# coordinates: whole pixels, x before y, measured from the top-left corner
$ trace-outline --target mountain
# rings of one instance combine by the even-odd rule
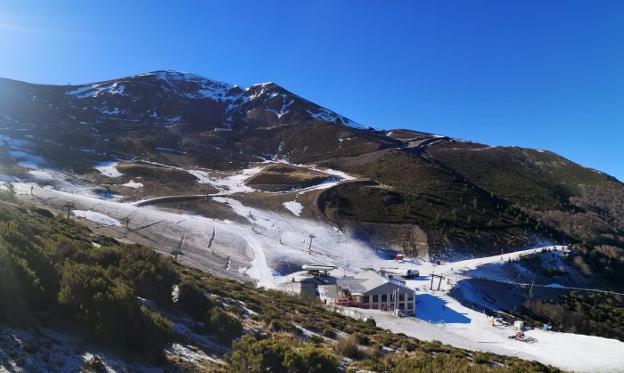
[[[434,368],[440,371],[494,370],[558,371],[541,363],[577,371],[617,370],[622,363],[622,300],[624,289],[624,185],[612,176],[582,166],[547,150],[492,146],[410,129],[378,130],[355,122],[270,82],[245,88],[175,71],[159,71],[102,82],[72,86],[39,85],[0,78],[0,268],[0,321],[12,326],[0,328],[0,369],[119,371],[250,371],[249,361],[275,371],[342,370],[396,371]],[[363,308],[353,311],[366,322],[338,315],[343,308],[316,300],[323,284],[367,270],[420,272],[404,284],[416,290],[416,319]],[[535,328],[521,338],[507,325],[519,319]],[[336,269],[317,276],[301,270],[304,264]],[[552,331],[538,330],[552,322]],[[487,315],[503,316],[497,322]]]
[[[52,119],[63,121],[101,121],[114,120],[126,123],[149,123],[163,125],[182,123],[218,128],[264,127],[315,119],[360,128],[367,128],[341,115],[312,103],[273,83],[259,83],[245,89],[223,82],[211,80],[197,75],[172,71],[156,71],[125,78],[76,86],[50,86],[32,85],[4,79],[0,88],[5,96],[1,107],[7,121],[48,121]]]
[[[528,247],[547,242],[578,242],[624,246],[624,226],[622,210],[624,187],[619,181],[603,173],[583,167],[551,152],[513,147],[495,147],[412,130],[379,131],[360,124],[298,96],[274,83],[255,84],[247,88],[174,71],[158,71],[114,80],[76,86],[54,86],[30,84],[6,79],[0,80],[0,123],[4,136],[27,143],[29,151],[41,157],[49,165],[84,175],[98,161],[114,159],[141,159],[182,167],[201,167],[213,170],[240,170],[260,160],[286,160],[293,164],[316,164],[356,175],[356,180],[317,192],[311,204],[321,219],[342,227],[353,227],[366,239],[381,247],[404,251],[414,255],[440,258],[489,254]]]

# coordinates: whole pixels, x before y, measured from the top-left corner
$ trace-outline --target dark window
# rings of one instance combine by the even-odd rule
[[[399,301],[404,301],[405,297],[405,294],[401,293],[399,295]]]
[[[413,301],[413,296],[414,295],[410,294],[408,296],[408,301]]]
[[[388,295],[385,294],[381,295],[381,302],[387,302],[387,296]]]
[[[372,296],[373,301],[371,302],[376,303],[378,302],[378,295],[373,295],[373,298]]]
[[[365,303],[369,303],[369,297],[370,296],[366,295],[362,297],[362,302]]]
[[[408,303],[407,305],[409,310],[413,309],[413,303]]]
[[[404,303],[399,303],[399,309],[404,309]]]

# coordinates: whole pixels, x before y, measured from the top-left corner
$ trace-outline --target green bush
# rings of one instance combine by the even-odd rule
[[[201,320],[213,305],[211,301],[207,297],[204,290],[192,279],[187,277],[184,277],[178,287],[179,291],[178,300],[178,304],[181,309],[196,319]]]
[[[48,261],[40,247],[26,236],[15,223],[0,225],[0,320],[11,321],[25,321],[31,318],[34,310],[44,310],[53,306],[58,288],[58,274],[54,266]]]
[[[68,262],[63,266],[61,280],[61,288],[59,294],[59,301],[89,333],[99,340],[122,351],[127,351],[139,353],[155,358],[162,356],[162,350],[170,341],[172,334],[172,328],[169,322],[154,314],[145,307],[140,306],[131,288],[119,278],[112,276],[110,271],[98,266],[91,266],[79,263]]]
[[[287,370],[284,361],[286,354],[291,348],[286,342],[274,339],[256,340],[249,336],[243,336],[241,340],[234,343],[232,355],[226,358],[230,365],[230,371],[234,373],[240,373],[283,372]]]
[[[241,337],[243,330],[241,322],[237,319],[224,312],[218,308],[214,307],[207,314],[205,322],[207,329],[223,343],[231,343],[236,338]]]
[[[308,344],[296,348],[288,339],[270,339],[258,340],[245,335],[240,341],[234,343],[232,355],[225,358],[230,364],[230,371],[242,373],[279,372],[306,373],[330,373],[338,371],[338,358],[327,349]]]
[[[171,304],[171,291],[173,286],[178,280],[178,276],[173,266],[172,259],[159,255],[150,248],[139,246],[133,246],[127,250],[122,251],[121,258],[119,262],[119,270],[124,277],[132,287],[137,295],[152,300],[157,304],[163,306]]]
[[[329,373],[338,371],[338,360],[336,356],[325,348],[318,347],[308,344],[297,350],[292,350],[287,352],[285,358],[285,365],[289,372],[298,373]]]

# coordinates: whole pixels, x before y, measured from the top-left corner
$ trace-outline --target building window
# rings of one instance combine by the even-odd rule
[[[408,303],[407,305],[409,310],[413,309],[413,303]]]
[[[408,297],[408,301],[413,301],[413,294],[409,294]]]
[[[402,310],[403,308],[404,310],[404,303],[399,303],[399,307],[398,308]]]
[[[373,301],[371,302],[376,303],[378,302],[378,295],[373,295],[373,298],[372,296]]]
[[[399,295],[399,301],[404,301],[405,299],[405,294],[401,293]]]
[[[369,303],[369,297],[370,296],[366,295],[362,297],[362,303]]]
[[[382,296],[381,294],[381,302],[387,302],[387,294],[383,294]]]

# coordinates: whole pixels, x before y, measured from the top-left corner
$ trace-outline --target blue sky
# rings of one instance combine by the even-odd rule
[[[550,149],[584,165],[598,168],[624,181],[624,1],[475,1],[278,1],[23,1],[0,1],[0,76],[40,83],[78,83],[102,80],[165,68],[191,72],[245,86],[255,82],[274,81],[296,93],[362,123],[381,128],[407,128],[443,134],[496,145],[513,145]]]

